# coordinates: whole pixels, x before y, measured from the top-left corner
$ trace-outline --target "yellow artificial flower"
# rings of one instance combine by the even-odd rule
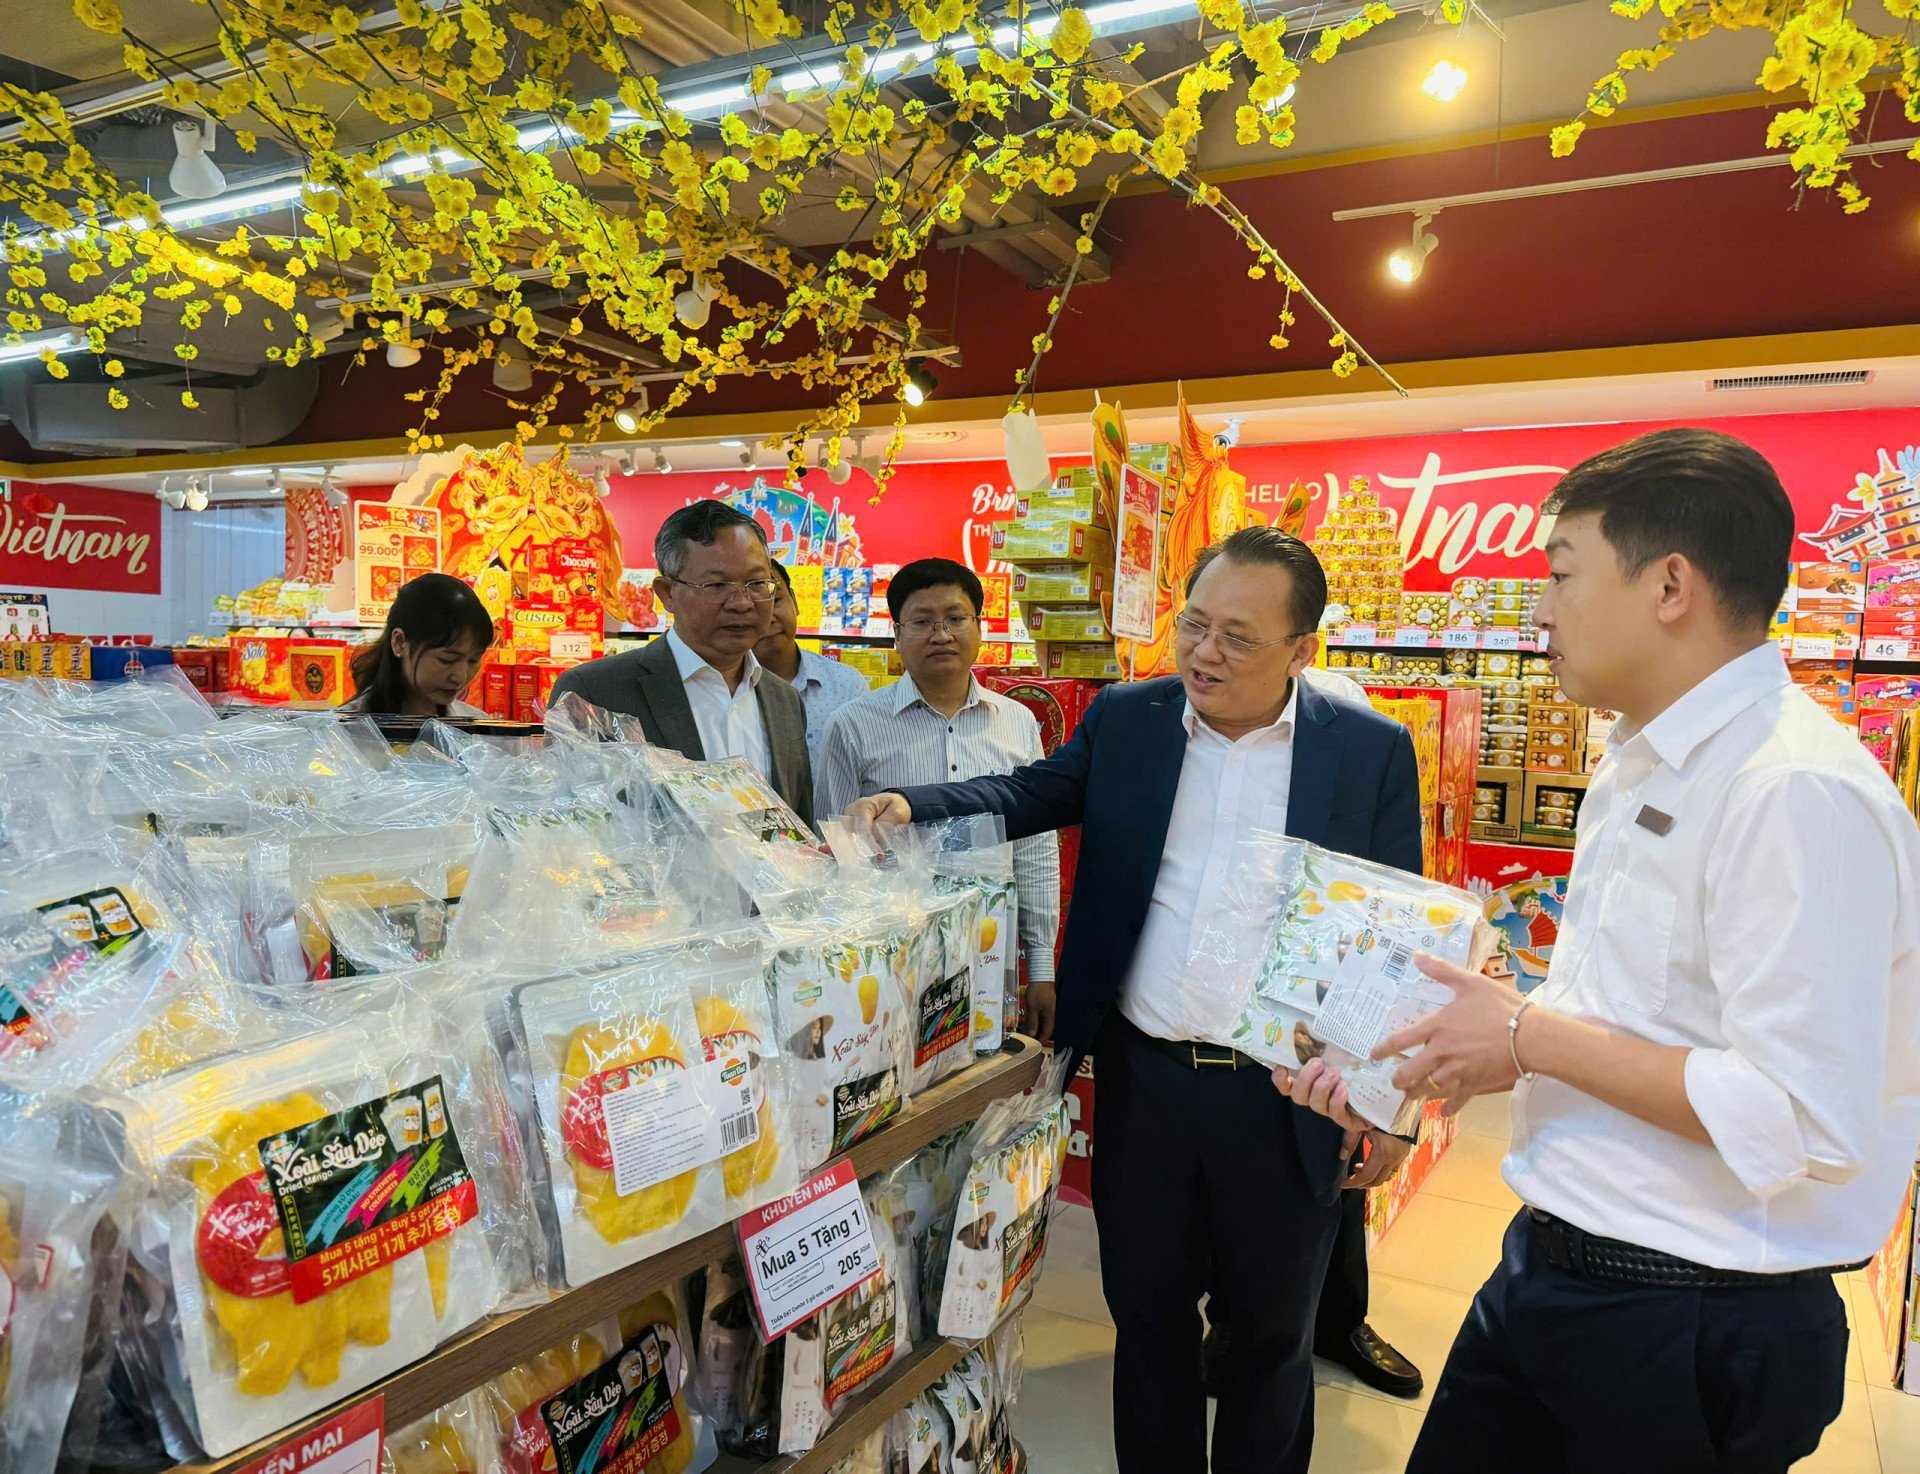
[[[1050,47],[1056,57],[1069,64],[1077,62],[1085,56],[1093,40],[1092,26],[1085,12],[1077,7],[1068,7],[1062,11],[1049,40]]]

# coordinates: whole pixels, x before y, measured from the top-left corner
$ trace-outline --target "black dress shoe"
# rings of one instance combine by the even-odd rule
[[[1361,1323],[1345,1341],[1315,1348],[1315,1355],[1344,1367],[1369,1386],[1390,1396],[1409,1399],[1419,1396],[1424,1384],[1421,1372],[1410,1361],[1384,1340],[1367,1324]]]

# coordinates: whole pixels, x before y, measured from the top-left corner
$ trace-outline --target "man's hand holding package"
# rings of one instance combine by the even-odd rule
[[[912,810],[906,799],[897,792],[883,792],[875,795],[858,798],[848,805],[844,817],[857,834],[867,838],[877,838],[883,828],[904,826],[912,824]]]
[[[1351,1159],[1364,1137],[1369,1148],[1365,1159],[1355,1167],[1342,1186],[1350,1191],[1369,1188],[1393,1173],[1410,1150],[1410,1143],[1376,1128],[1352,1112],[1348,1103],[1347,1089],[1337,1070],[1323,1058],[1314,1058],[1294,1072],[1282,1067],[1273,1070],[1273,1084],[1296,1104],[1332,1120],[1346,1131],[1341,1150],[1343,1160]]]

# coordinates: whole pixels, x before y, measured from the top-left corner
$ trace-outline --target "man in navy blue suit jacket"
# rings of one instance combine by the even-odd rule
[[[1095,1054],[1097,1140],[1091,1172],[1105,1292],[1115,1322],[1114,1435],[1121,1474],[1205,1474],[1209,1467],[1198,1301],[1210,1290],[1230,1308],[1232,1346],[1220,1379],[1211,1457],[1212,1474],[1306,1474],[1313,1432],[1312,1337],[1316,1304],[1335,1236],[1342,1187],[1363,1188],[1399,1163],[1406,1143],[1372,1132],[1365,1164],[1354,1167],[1340,1129],[1276,1094],[1263,1067],[1235,1052],[1182,1037],[1180,998],[1203,929],[1248,924],[1221,899],[1234,854],[1254,830],[1272,830],[1418,873],[1422,854],[1416,759],[1405,728],[1366,707],[1326,696],[1305,679],[1327,593],[1323,571],[1307,545],[1269,528],[1252,528],[1207,551],[1192,576],[1175,646],[1180,676],[1112,687],[1097,696],[1072,738],[1051,756],[1014,773],[860,799],[848,812],[855,821],[905,824],[985,811],[1003,815],[1010,839],[1080,823],[1081,851],[1059,973],[1056,1043]]]

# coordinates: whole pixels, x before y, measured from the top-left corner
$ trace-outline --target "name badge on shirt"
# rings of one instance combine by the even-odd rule
[[[1668,834],[1674,823],[1673,816],[1647,805],[1643,805],[1637,814],[1635,823],[1660,837]]]

